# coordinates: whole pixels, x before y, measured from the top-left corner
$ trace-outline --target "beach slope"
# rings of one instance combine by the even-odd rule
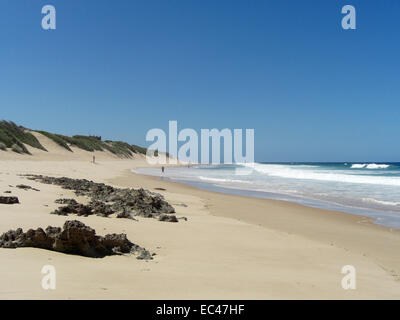
[[[96,164],[91,163],[93,153],[74,149],[72,153],[63,150],[50,139],[37,135],[48,152],[31,148],[31,156],[0,151],[0,194],[9,191],[21,201],[16,205],[0,205],[0,233],[20,227],[24,229],[51,226],[62,226],[66,220],[79,220],[95,229],[100,236],[109,233],[126,233],[129,239],[156,254],[151,261],[140,261],[131,256],[113,256],[97,259],[59,253],[34,248],[0,249],[0,299],[398,299],[400,290],[400,231],[374,225],[368,218],[306,207],[292,203],[227,195],[197,189],[184,185],[132,173],[130,169],[147,166],[143,155],[137,155],[134,159],[122,160],[106,152],[96,152]],[[55,177],[83,178],[120,187],[144,188],[161,194],[176,208],[176,216],[181,218],[178,223],[169,223],[138,217],[138,221],[94,216],[84,217],[49,215],[58,205],[53,202],[59,198],[75,198],[84,203],[84,197],[76,197],[72,191],[26,179],[22,174],[39,174]],[[45,264],[56,267],[56,290],[44,290],[41,284],[43,276],[40,271]],[[348,264],[356,268],[356,290],[342,289],[342,268]],[[14,188],[19,184],[27,184],[41,191]]]

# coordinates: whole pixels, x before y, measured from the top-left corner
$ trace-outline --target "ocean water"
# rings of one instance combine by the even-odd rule
[[[216,165],[198,165],[189,167],[167,168],[162,175],[160,169],[139,169],[134,171],[138,173],[160,176],[165,179],[186,183],[200,188],[229,193],[261,198],[275,199],[295,202],[309,206],[368,216],[374,218],[375,223],[395,228],[400,228],[400,163],[256,163],[252,164]]]

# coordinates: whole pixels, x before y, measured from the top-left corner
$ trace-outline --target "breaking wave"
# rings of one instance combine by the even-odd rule
[[[400,186],[400,177],[393,177],[370,175],[365,175],[353,174],[338,170],[318,170],[318,166],[313,169],[299,165],[294,166],[274,164],[248,164],[247,166],[262,174],[274,177],[279,177],[291,179],[311,180],[340,182],[349,183],[370,184],[390,186]],[[384,166],[383,164],[378,166]]]
[[[386,169],[390,167],[390,165],[386,164],[381,164],[369,163],[371,164],[366,163],[364,164],[352,164],[351,167],[353,169]]]

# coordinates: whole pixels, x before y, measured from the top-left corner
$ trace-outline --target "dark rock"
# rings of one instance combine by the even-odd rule
[[[106,185],[102,183],[96,183],[85,179],[57,178],[38,175],[27,175],[28,179],[48,184],[53,184],[58,185],[65,189],[72,190],[79,196],[86,196],[91,198],[91,202],[88,206],[90,207],[92,212],[101,216],[107,216],[116,212],[118,217],[131,219],[133,215],[151,218],[157,218],[162,214],[168,214],[175,213],[175,209],[165,200],[162,195],[150,192],[143,189],[121,189]],[[65,214],[66,209],[57,209],[61,214]],[[88,212],[83,215],[88,215]]]
[[[111,250],[119,254],[124,253],[128,253],[131,251],[132,247],[133,244],[128,240],[126,234],[107,234],[102,240],[102,244],[109,250]],[[139,247],[135,245],[137,250]]]
[[[84,216],[86,217],[93,214],[91,206],[80,204],[75,201],[76,202],[72,202],[66,206],[59,207],[58,209],[50,213],[53,214],[66,216],[69,214],[76,214],[79,216]]]
[[[67,199],[63,198],[61,199],[57,199],[56,198],[55,203],[60,204],[64,204],[71,205],[69,204],[76,205],[78,204],[76,200],[74,199]]]
[[[27,185],[20,184],[20,185],[15,186],[20,189],[27,190],[41,191],[37,189]]]
[[[175,215],[169,215],[163,214],[161,215],[160,215],[158,219],[159,221],[168,222],[178,222],[178,220]]]
[[[119,218],[125,218],[135,220],[132,215],[131,212],[130,212],[124,208],[122,208],[121,211],[118,212],[116,217]]]
[[[77,214],[79,216],[87,216],[95,214],[99,216],[106,217],[114,213],[110,205],[104,203],[99,201],[92,201],[87,205],[80,204],[73,199],[57,199],[56,203],[68,204],[65,206],[61,206],[56,210],[50,213],[52,214],[63,215],[73,214]]]
[[[112,214],[114,213],[114,211],[111,206],[100,201],[98,201],[94,200],[96,201],[91,201],[88,206],[90,207],[94,214],[99,215],[97,216],[107,217]]]
[[[110,234],[103,237],[97,236],[95,230],[78,221],[66,221],[62,229],[57,227],[47,227],[45,231],[39,227],[37,230],[29,229],[25,234],[21,228],[15,230],[11,230],[5,233],[0,236],[0,247],[5,248],[32,247],[50,250],[60,252],[98,258],[110,255],[123,254],[127,254],[132,253],[137,255],[137,259],[152,259],[152,255],[145,249],[129,241],[125,234]]]
[[[71,254],[76,254],[89,257],[101,257],[112,254],[109,252],[107,252],[106,248],[101,244],[100,237],[96,236],[95,230],[85,225],[82,222],[74,220],[76,221],[66,221],[64,225],[63,230],[57,235],[52,237],[53,243],[53,250],[60,252]]]
[[[10,191],[5,191],[4,193],[9,194],[13,193]]]
[[[91,207],[87,205],[79,204],[78,205],[74,207],[78,216],[85,216],[85,217],[93,214]]]
[[[0,196],[0,204],[18,204],[19,202],[19,201],[18,197],[10,196]]]
[[[60,227],[56,227],[48,226],[45,231],[48,237],[55,238],[56,238],[59,233],[61,233],[62,229]]]
[[[43,229],[39,228],[35,230],[31,229],[30,229],[25,233],[23,233],[16,239],[17,247],[35,247],[45,249],[51,249],[53,242],[51,238],[47,237],[47,236]]]
[[[157,187],[153,189],[161,191],[166,191],[166,189],[165,188]]]
[[[137,250],[139,251],[139,256],[138,254],[137,259],[142,260],[151,260],[153,259],[153,255],[148,251],[144,249],[139,249],[141,250]]]

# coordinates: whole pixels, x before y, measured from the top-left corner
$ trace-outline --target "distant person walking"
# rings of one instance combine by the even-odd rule
[[[95,156],[93,154],[92,163],[95,164]]]
[[[162,173],[163,175],[165,170],[164,166],[163,165],[161,169]]]

